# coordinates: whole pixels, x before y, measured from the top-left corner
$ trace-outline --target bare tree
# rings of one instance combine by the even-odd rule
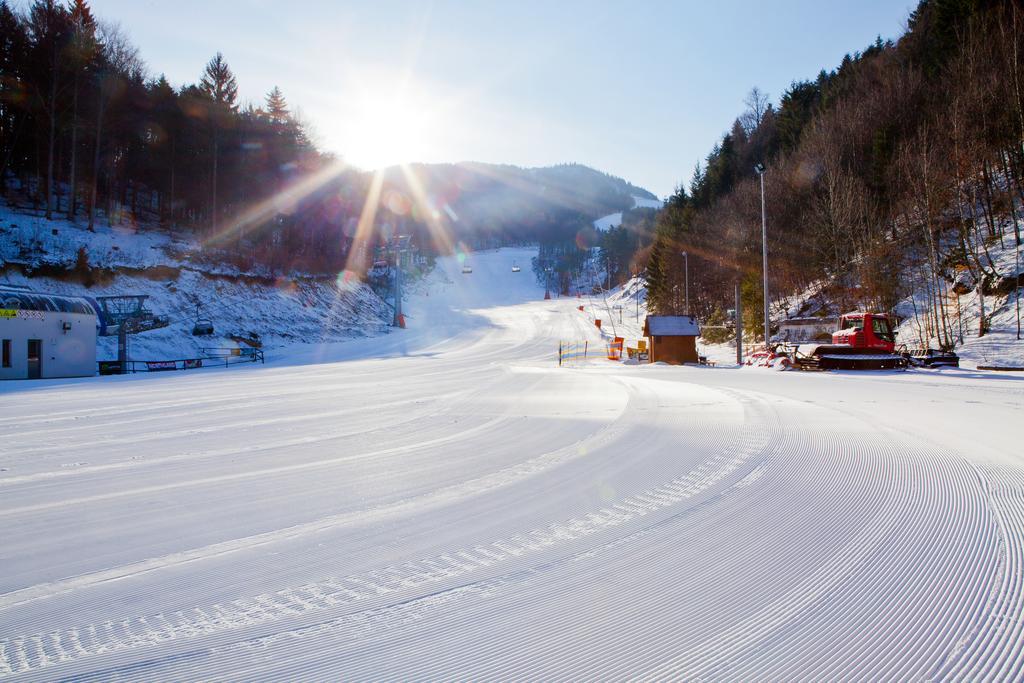
[[[744,104],[746,108],[745,112],[740,116],[740,121],[748,136],[755,131],[763,119],[769,105],[769,98],[768,94],[763,92],[755,85],[749,92],[744,100]]]
[[[98,81],[92,179],[91,184],[88,228],[94,230],[95,210],[97,201],[98,179],[101,171],[103,128],[106,106],[110,99],[119,89],[119,84],[125,77],[134,75],[140,77],[144,74],[145,68],[137,49],[131,42],[118,24],[110,22],[98,22],[99,39],[103,52],[102,56],[103,66],[96,74]]]

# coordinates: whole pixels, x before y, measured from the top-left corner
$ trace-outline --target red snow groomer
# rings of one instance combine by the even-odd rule
[[[889,316],[879,313],[854,312],[841,315],[838,330],[832,333],[832,344],[804,344],[777,349],[776,353],[787,357],[794,368],[811,370],[830,370],[834,369],[855,370],[897,369],[907,367],[907,359],[896,351],[895,331]]]

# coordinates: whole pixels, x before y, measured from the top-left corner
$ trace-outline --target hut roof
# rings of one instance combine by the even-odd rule
[[[646,316],[644,330],[644,336],[696,336],[700,334],[698,325],[694,316]]]
[[[90,314],[96,314],[93,308],[85,298],[47,294],[19,288],[9,287],[0,287],[0,308],[24,310]]]

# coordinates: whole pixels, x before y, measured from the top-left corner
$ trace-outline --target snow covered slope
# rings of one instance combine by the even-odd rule
[[[633,198],[635,208],[652,208],[659,209],[663,207],[664,203],[662,200],[642,197],[634,195]]]
[[[776,373],[720,368],[626,366],[599,359],[560,369],[555,358],[558,340],[600,339],[575,298],[545,301],[533,277],[510,266],[529,263],[529,249],[471,254],[472,275],[447,259],[426,292],[409,301],[409,330],[375,339],[306,347],[309,362],[185,373],[0,384],[0,521],[4,529],[0,591],[0,680],[619,680],[629,678],[673,680],[1012,680],[1024,676],[1024,473],[1017,422],[1024,406],[1024,380],[975,372]]]
[[[982,288],[956,255],[950,256],[940,278],[932,279],[926,266],[906,266],[899,272],[904,295],[893,311],[900,321],[897,331],[897,342],[911,348],[944,348],[945,342],[950,341],[960,358],[961,367],[975,369],[980,366],[1024,368],[1024,334],[1018,339],[1018,319],[1024,299],[1024,287],[1014,290],[1014,278],[1024,285],[1024,253],[1016,254],[1012,222],[1003,227],[1008,238],[1001,240],[989,240],[978,250],[988,272],[999,275]],[[850,309],[852,305],[839,303],[835,294],[835,282],[822,280],[813,283],[804,290],[772,303],[772,324],[777,324],[788,318],[818,316],[836,320],[839,314]],[[956,235],[948,234],[943,239],[943,250],[956,254]],[[989,228],[980,224],[974,235],[980,235]],[[980,335],[983,310],[987,331]]]
[[[599,230],[607,230],[611,228],[617,227],[622,224],[623,216],[622,212],[616,212],[599,218],[593,222],[595,228]],[[660,209],[665,204],[660,200],[647,198],[633,195],[633,208],[649,208]]]
[[[94,233],[80,225],[63,220],[48,221],[0,206],[0,264],[4,265],[0,283],[23,285],[39,291],[78,296],[148,294],[147,307],[170,319],[170,326],[132,336],[128,356],[136,360],[164,360],[196,357],[202,347],[236,346],[225,335],[257,332],[272,353],[280,353],[297,342],[318,343],[383,334],[389,330],[392,312],[368,287],[358,281],[299,275],[278,278],[267,272],[241,272],[235,267],[211,261],[193,237],[175,237],[157,229],[139,231],[98,222]],[[97,360],[116,358],[116,337],[99,337]],[[195,337],[190,333],[197,319],[197,315],[214,323],[215,335]],[[75,266],[83,251],[88,265],[85,273]]]
[[[622,224],[623,216],[622,212],[617,212],[602,217],[594,221],[593,224],[595,228],[602,231],[617,227]]]

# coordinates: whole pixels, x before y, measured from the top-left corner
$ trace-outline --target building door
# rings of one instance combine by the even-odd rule
[[[28,339],[28,351],[27,355],[28,365],[28,379],[37,379],[41,378],[42,362],[42,340],[38,339]]]

